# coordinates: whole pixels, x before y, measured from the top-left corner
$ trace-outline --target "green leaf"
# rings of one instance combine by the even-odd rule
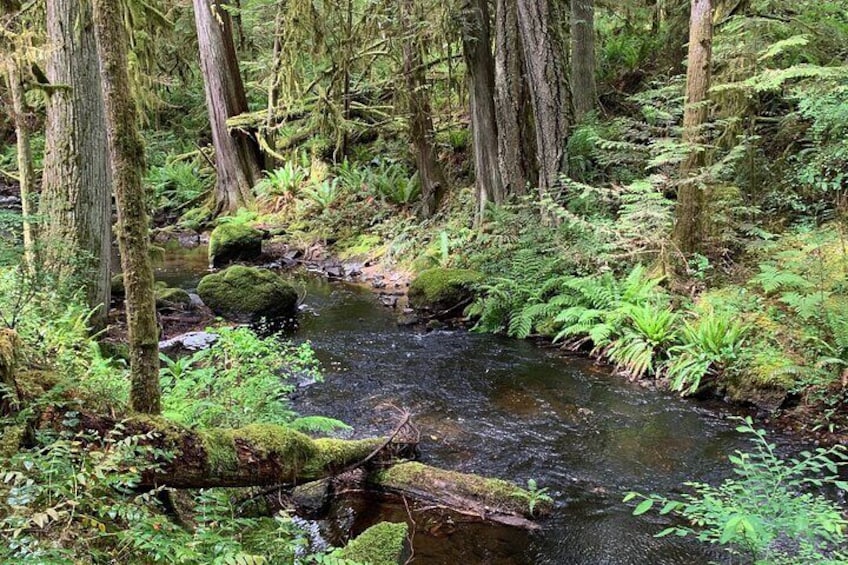
[[[652,508],[654,504],[654,500],[650,499],[643,500],[634,510],[633,513],[634,516],[638,516],[644,514]]]

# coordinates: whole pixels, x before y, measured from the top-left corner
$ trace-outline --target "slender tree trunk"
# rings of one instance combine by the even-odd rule
[[[153,287],[154,278],[149,249],[148,219],[142,181],[144,166],[144,147],[138,131],[136,106],[131,94],[127,64],[127,38],[125,33],[119,0],[92,0],[93,11],[101,71],[108,139],[118,216],[118,239],[124,276],[132,385],[130,397],[132,408],[138,412],[158,414],[160,410],[158,335]]]
[[[414,16],[415,0],[403,0],[401,4],[401,14],[404,33],[403,56],[403,70],[407,88],[407,101],[409,112],[410,139],[412,143],[421,185],[424,217],[431,217],[440,206],[447,188],[445,177],[437,158],[434,142],[435,134],[426,79],[426,69],[423,63],[422,53],[424,49],[414,24],[418,19]]]
[[[595,41],[594,18],[594,0],[571,0],[571,71],[575,118],[579,120],[587,113],[595,109],[597,98],[597,92],[595,76]]]
[[[266,136],[265,140],[271,150],[265,154],[265,168],[271,170],[277,166],[277,159],[273,154],[276,150],[276,137],[272,131],[275,125],[275,118],[277,106],[280,97],[282,58],[284,5],[281,1],[277,6],[274,27],[274,38],[272,59],[273,63],[272,72],[272,81],[268,93],[268,101],[265,127],[262,134]]]
[[[525,78],[524,57],[518,30],[517,9],[516,0],[497,0],[495,44],[495,99],[498,131],[499,167],[504,186],[504,195],[524,195],[528,184],[535,184],[535,135],[529,87]]]
[[[465,0],[463,6],[463,51],[470,83],[471,121],[475,162],[477,205],[477,222],[481,221],[488,202],[500,203],[503,199],[503,185],[499,170],[498,159],[498,135],[494,97],[494,59],[491,48],[490,29],[490,19],[487,0]]]
[[[247,112],[248,106],[233,39],[232,20],[226,9],[227,0],[193,0],[201,66],[204,81],[207,105],[216,157],[217,180],[216,201],[216,213],[231,212],[250,204],[253,200],[252,188],[261,177],[261,155],[256,140],[244,132],[229,132],[226,123],[228,118]]]
[[[109,303],[111,242],[111,194],[108,169],[103,105],[94,33],[91,22],[90,3],[77,0],[52,0],[46,3],[46,19],[50,50],[46,74],[52,88],[47,104],[45,151],[40,214],[45,218],[40,234],[44,265],[59,281],[71,281],[85,288],[89,304],[97,310],[92,321],[96,327],[104,326]]]
[[[561,9],[554,0],[518,0],[518,24],[522,40],[536,124],[537,156],[539,171],[539,191],[542,196],[558,184],[560,175],[566,172],[567,162],[565,147],[569,131],[573,121],[572,101],[566,73],[561,23]]]
[[[33,221],[36,194],[35,187],[35,180],[30,139],[29,113],[26,104],[22,68],[22,61],[14,54],[10,57],[8,73],[8,81],[11,94],[13,114],[16,134],[18,171],[23,220],[24,261],[31,271],[36,266],[35,247],[35,231]]]
[[[700,181],[693,177],[704,164],[703,141],[703,127],[709,117],[708,94],[711,78],[712,28],[712,0],[692,0],[691,6],[686,97],[683,128],[683,141],[691,147],[690,153],[681,166],[682,183],[679,187],[674,234],[674,240],[682,252],[690,253],[699,249],[703,242],[707,225],[706,210],[706,194]]]

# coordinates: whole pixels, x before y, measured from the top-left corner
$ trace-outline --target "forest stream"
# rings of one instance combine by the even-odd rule
[[[304,415],[328,415],[352,425],[354,437],[384,435],[392,426],[390,405],[410,410],[422,433],[422,457],[425,462],[454,470],[504,478],[524,485],[531,478],[550,490],[557,507],[537,534],[493,526],[436,524],[419,518],[414,535],[415,564],[705,564],[718,556],[707,553],[702,545],[671,537],[652,537],[666,525],[659,516],[632,517],[632,506],[621,502],[626,491],[673,495],[686,480],[717,482],[729,472],[727,454],[745,445],[725,407],[712,407],[629,382],[586,360],[528,342],[463,331],[430,331],[397,325],[397,313],[381,305],[369,289],[306,275],[293,281],[305,296],[298,329],[287,337],[311,342],[323,365],[326,381],[301,388],[293,397],[294,408]],[[320,524],[323,538],[338,544],[380,520],[402,521],[407,515],[403,506],[364,500],[337,500],[329,519]],[[205,271],[205,248],[171,254],[157,272],[157,279],[192,290]]]

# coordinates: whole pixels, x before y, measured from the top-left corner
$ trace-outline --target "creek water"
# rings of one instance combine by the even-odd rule
[[[410,410],[422,433],[422,461],[454,470],[504,478],[523,484],[530,478],[549,490],[556,504],[553,514],[541,522],[542,530],[532,533],[482,525],[429,523],[423,518],[416,519],[414,540],[415,564],[701,564],[716,558],[698,544],[672,537],[654,538],[669,522],[654,516],[632,517],[632,506],[620,502],[627,490],[674,495],[686,480],[719,481],[729,473],[726,455],[745,444],[724,411],[632,384],[587,361],[527,342],[461,331],[428,331],[398,326],[394,312],[382,306],[370,290],[312,277],[294,279],[305,297],[299,327],[287,338],[310,341],[323,365],[326,381],[299,390],[293,397],[294,408],[304,415],[327,415],[353,425],[352,437],[383,435],[392,429],[390,405]],[[407,512],[400,505],[357,499],[338,502],[323,529],[325,537],[343,540],[382,519],[404,520]],[[156,273],[159,279],[191,289],[205,268],[203,248],[169,259]]]

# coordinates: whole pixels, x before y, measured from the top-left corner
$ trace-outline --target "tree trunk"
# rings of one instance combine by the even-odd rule
[[[261,156],[256,139],[241,131],[235,131],[231,134],[226,125],[227,119],[247,112],[248,106],[233,39],[231,18],[226,9],[227,0],[193,0],[202,74],[204,79],[207,106],[216,158],[217,179],[216,200],[216,213],[232,212],[251,203],[253,199],[252,189],[261,177]]]
[[[499,170],[498,159],[498,135],[494,97],[494,59],[491,48],[488,0],[465,0],[463,6],[463,51],[470,83],[471,121],[476,179],[477,222],[481,221],[488,202],[500,203],[503,199],[503,185]]]
[[[565,69],[565,51],[563,46],[560,7],[552,0],[518,0],[518,22],[531,92],[533,109],[536,120],[537,158],[539,170],[539,192],[542,197],[559,183],[559,176],[567,171],[566,145],[568,134],[573,121],[572,101]]]
[[[597,98],[597,93],[595,75],[595,42],[594,19],[594,0],[571,0],[571,71],[575,117],[578,121],[586,114],[594,110]]]
[[[692,0],[691,4],[686,99],[683,127],[683,140],[690,148],[690,153],[681,165],[682,180],[678,190],[678,199],[676,211],[676,222],[674,230],[674,241],[683,253],[691,253],[698,250],[703,243],[707,224],[706,211],[706,195],[701,182],[694,176],[704,164],[703,141],[703,127],[709,117],[708,94],[711,78],[712,19],[712,0]]]
[[[15,376],[18,354],[21,344],[17,334],[12,330],[0,329],[0,384],[2,388],[0,392],[0,417],[9,417],[17,412],[21,401],[20,394]],[[0,431],[0,440],[4,436]]]
[[[529,86],[525,78],[524,57],[518,30],[516,0],[498,0],[496,12],[495,63],[495,98],[498,136],[499,168],[503,183],[505,195],[525,195],[527,184],[536,184],[535,157],[535,136]]]
[[[104,326],[110,297],[111,218],[111,193],[109,180],[103,107],[94,33],[91,22],[90,3],[76,0],[52,0],[46,4],[46,19],[50,48],[46,74],[52,88],[47,104],[44,167],[40,213],[45,219],[40,235],[44,266],[59,281],[72,281],[85,289],[89,305],[97,310],[92,320],[96,327]]]
[[[132,408],[140,413],[158,414],[160,410],[159,363],[158,354],[158,329],[153,288],[154,278],[149,249],[149,227],[142,178],[144,167],[144,147],[138,131],[136,106],[131,94],[127,64],[127,42],[119,0],[92,0],[93,11],[101,73],[108,139],[118,216],[118,239],[124,276],[125,298],[132,383],[130,397]]]
[[[12,101],[12,106],[16,135],[18,172],[19,176],[20,196],[22,204],[24,254],[24,260],[28,269],[33,270],[37,265],[35,255],[35,233],[33,221],[36,194],[35,189],[35,180],[30,139],[29,113],[26,104],[21,60],[16,54],[12,54],[9,61],[8,80]]]
[[[420,182],[424,216],[428,218],[435,214],[441,204],[447,188],[444,174],[438,161],[434,142],[435,134],[426,79],[426,71],[422,54],[424,47],[419,38],[419,31],[413,23],[420,20],[414,16],[415,2],[412,0],[404,0],[401,4],[401,14],[404,37],[403,52],[403,70],[407,88],[407,100],[409,112],[409,133],[413,148]]]

